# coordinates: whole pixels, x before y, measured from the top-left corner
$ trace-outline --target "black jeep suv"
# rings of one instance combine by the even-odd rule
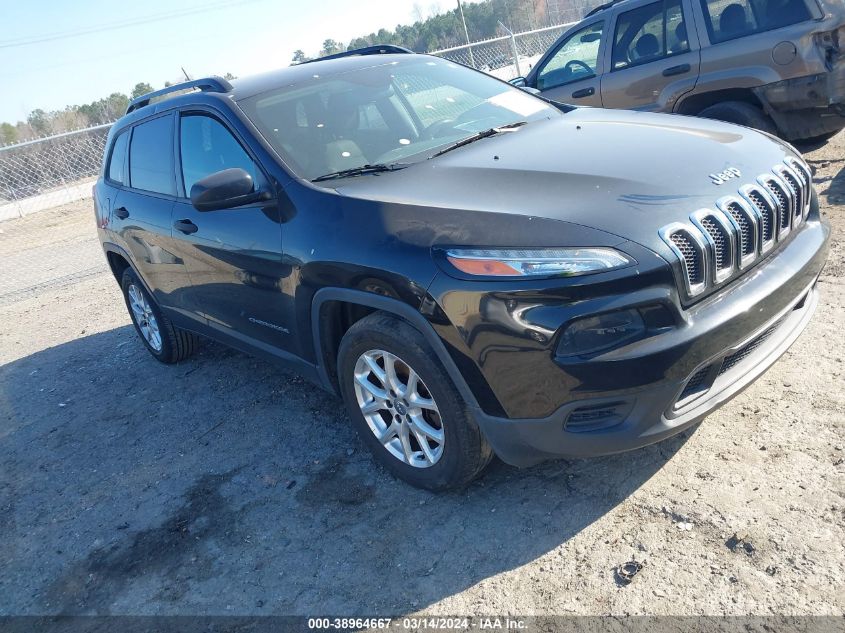
[[[800,335],[817,302],[816,282],[826,258],[829,228],[822,222],[809,168],[791,147],[771,136],[734,125],[679,116],[573,108],[545,101],[496,79],[439,58],[382,49],[360,51],[230,83],[218,78],[197,80],[136,99],[109,135],[103,171],[94,191],[100,239],[143,343],[160,362],[175,363],[193,352],[197,333],[287,364],[344,400],[352,421],[380,463],[413,485],[436,489],[465,484],[480,472],[494,454],[510,464],[528,465],[552,456],[585,456],[626,450],[658,441],[693,425],[759,376]]]

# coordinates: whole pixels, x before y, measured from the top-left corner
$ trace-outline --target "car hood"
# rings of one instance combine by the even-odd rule
[[[534,123],[466,146],[399,171],[346,179],[332,183],[341,195],[388,203],[553,219],[593,228],[633,241],[667,256],[669,251],[658,237],[659,229],[673,222],[684,221],[695,210],[713,207],[717,199],[732,194],[794,153],[787,144],[767,135],[739,126],[691,117],[585,108],[580,108],[558,118]],[[712,176],[730,169],[739,170],[741,176],[716,185]],[[502,235],[502,245],[507,246],[507,235]]]

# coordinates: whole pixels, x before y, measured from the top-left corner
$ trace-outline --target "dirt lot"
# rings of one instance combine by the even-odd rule
[[[463,492],[435,495],[411,489],[375,467],[345,419],[341,403],[265,363],[209,343],[191,361],[169,368],[154,362],[135,337],[114,279],[106,272],[87,202],[0,223],[0,615],[74,613],[125,614],[558,614],[842,614],[845,609],[845,291],[845,134],[828,145],[808,153],[826,214],[834,226],[834,249],[821,282],[822,300],[813,322],[788,354],[746,392],[687,435],[634,453],[584,461],[560,461],[521,471],[495,462],[485,477]],[[630,586],[616,582],[614,567],[633,558],[645,564]]]

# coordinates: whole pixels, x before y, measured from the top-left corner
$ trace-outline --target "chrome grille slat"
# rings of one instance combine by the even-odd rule
[[[810,209],[812,194],[811,184],[812,180],[812,173],[807,165],[793,158],[788,158],[786,161],[788,165],[792,167],[795,172],[799,177],[804,191],[803,199],[802,216],[806,219]]]
[[[689,218],[705,237],[708,244],[708,260],[711,265],[709,282],[718,284],[732,274],[734,266],[734,258],[735,242],[733,228],[730,222],[721,212],[704,209],[692,214]]]
[[[786,166],[777,170],[783,181],[791,191],[793,201],[791,213],[792,221],[792,227],[795,228],[801,221],[803,217],[804,200],[803,199],[804,195],[803,190],[798,180],[798,175],[790,168]]]
[[[731,264],[727,256],[728,248],[726,243],[727,241],[720,228],[711,217],[706,217],[702,219],[702,224],[709,237],[715,242],[715,247],[714,251],[716,262],[715,269],[718,271],[723,270]]]
[[[661,236],[670,248],[678,258],[682,269],[687,295],[694,296],[706,289],[708,268],[706,255],[707,251],[705,239],[694,226],[677,223],[666,227],[661,230]]]
[[[737,241],[736,245],[738,266],[740,270],[756,259],[759,239],[758,230],[760,219],[757,212],[746,202],[739,198],[727,197],[717,202],[717,206],[732,222]]]
[[[767,193],[759,187],[750,186],[746,188],[745,196],[751,202],[757,213],[760,221],[759,236],[760,250],[764,252],[773,246],[776,235],[777,220],[775,203]]]
[[[784,186],[777,177],[767,176],[762,183],[766,188],[775,201],[777,211],[776,215],[777,219],[777,239],[780,240],[789,233],[791,224],[790,222],[792,215],[790,205],[790,198]]]
[[[689,297],[694,297],[722,284],[772,249],[808,217],[812,199],[812,173],[804,163],[796,158],[789,157],[768,172],[759,176],[755,183],[742,186],[737,194],[729,195],[717,201],[715,208],[701,209],[689,215],[689,223],[675,223],[660,229],[660,235],[678,259],[678,266]]]

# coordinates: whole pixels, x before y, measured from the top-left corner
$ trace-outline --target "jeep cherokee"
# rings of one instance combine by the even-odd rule
[[[480,473],[494,454],[510,464],[526,466],[550,457],[599,455],[644,446],[689,428],[752,382],[792,344],[809,320],[817,301],[816,282],[826,258],[829,227],[822,221],[808,166],[789,145],[747,128],[703,119],[564,106],[543,100],[499,80],[442,59],[381,47],[229,82],[219,78],[200,79],[137,98],[110,131],[102,173],[95,186],[95,210],[100,239],[143,345],[161,362],[176,363],[193,352],[198,334],[283,363],[343,398],[352,422],[379,461],[398,476],[417,486],[440,489],[464,484]]]

